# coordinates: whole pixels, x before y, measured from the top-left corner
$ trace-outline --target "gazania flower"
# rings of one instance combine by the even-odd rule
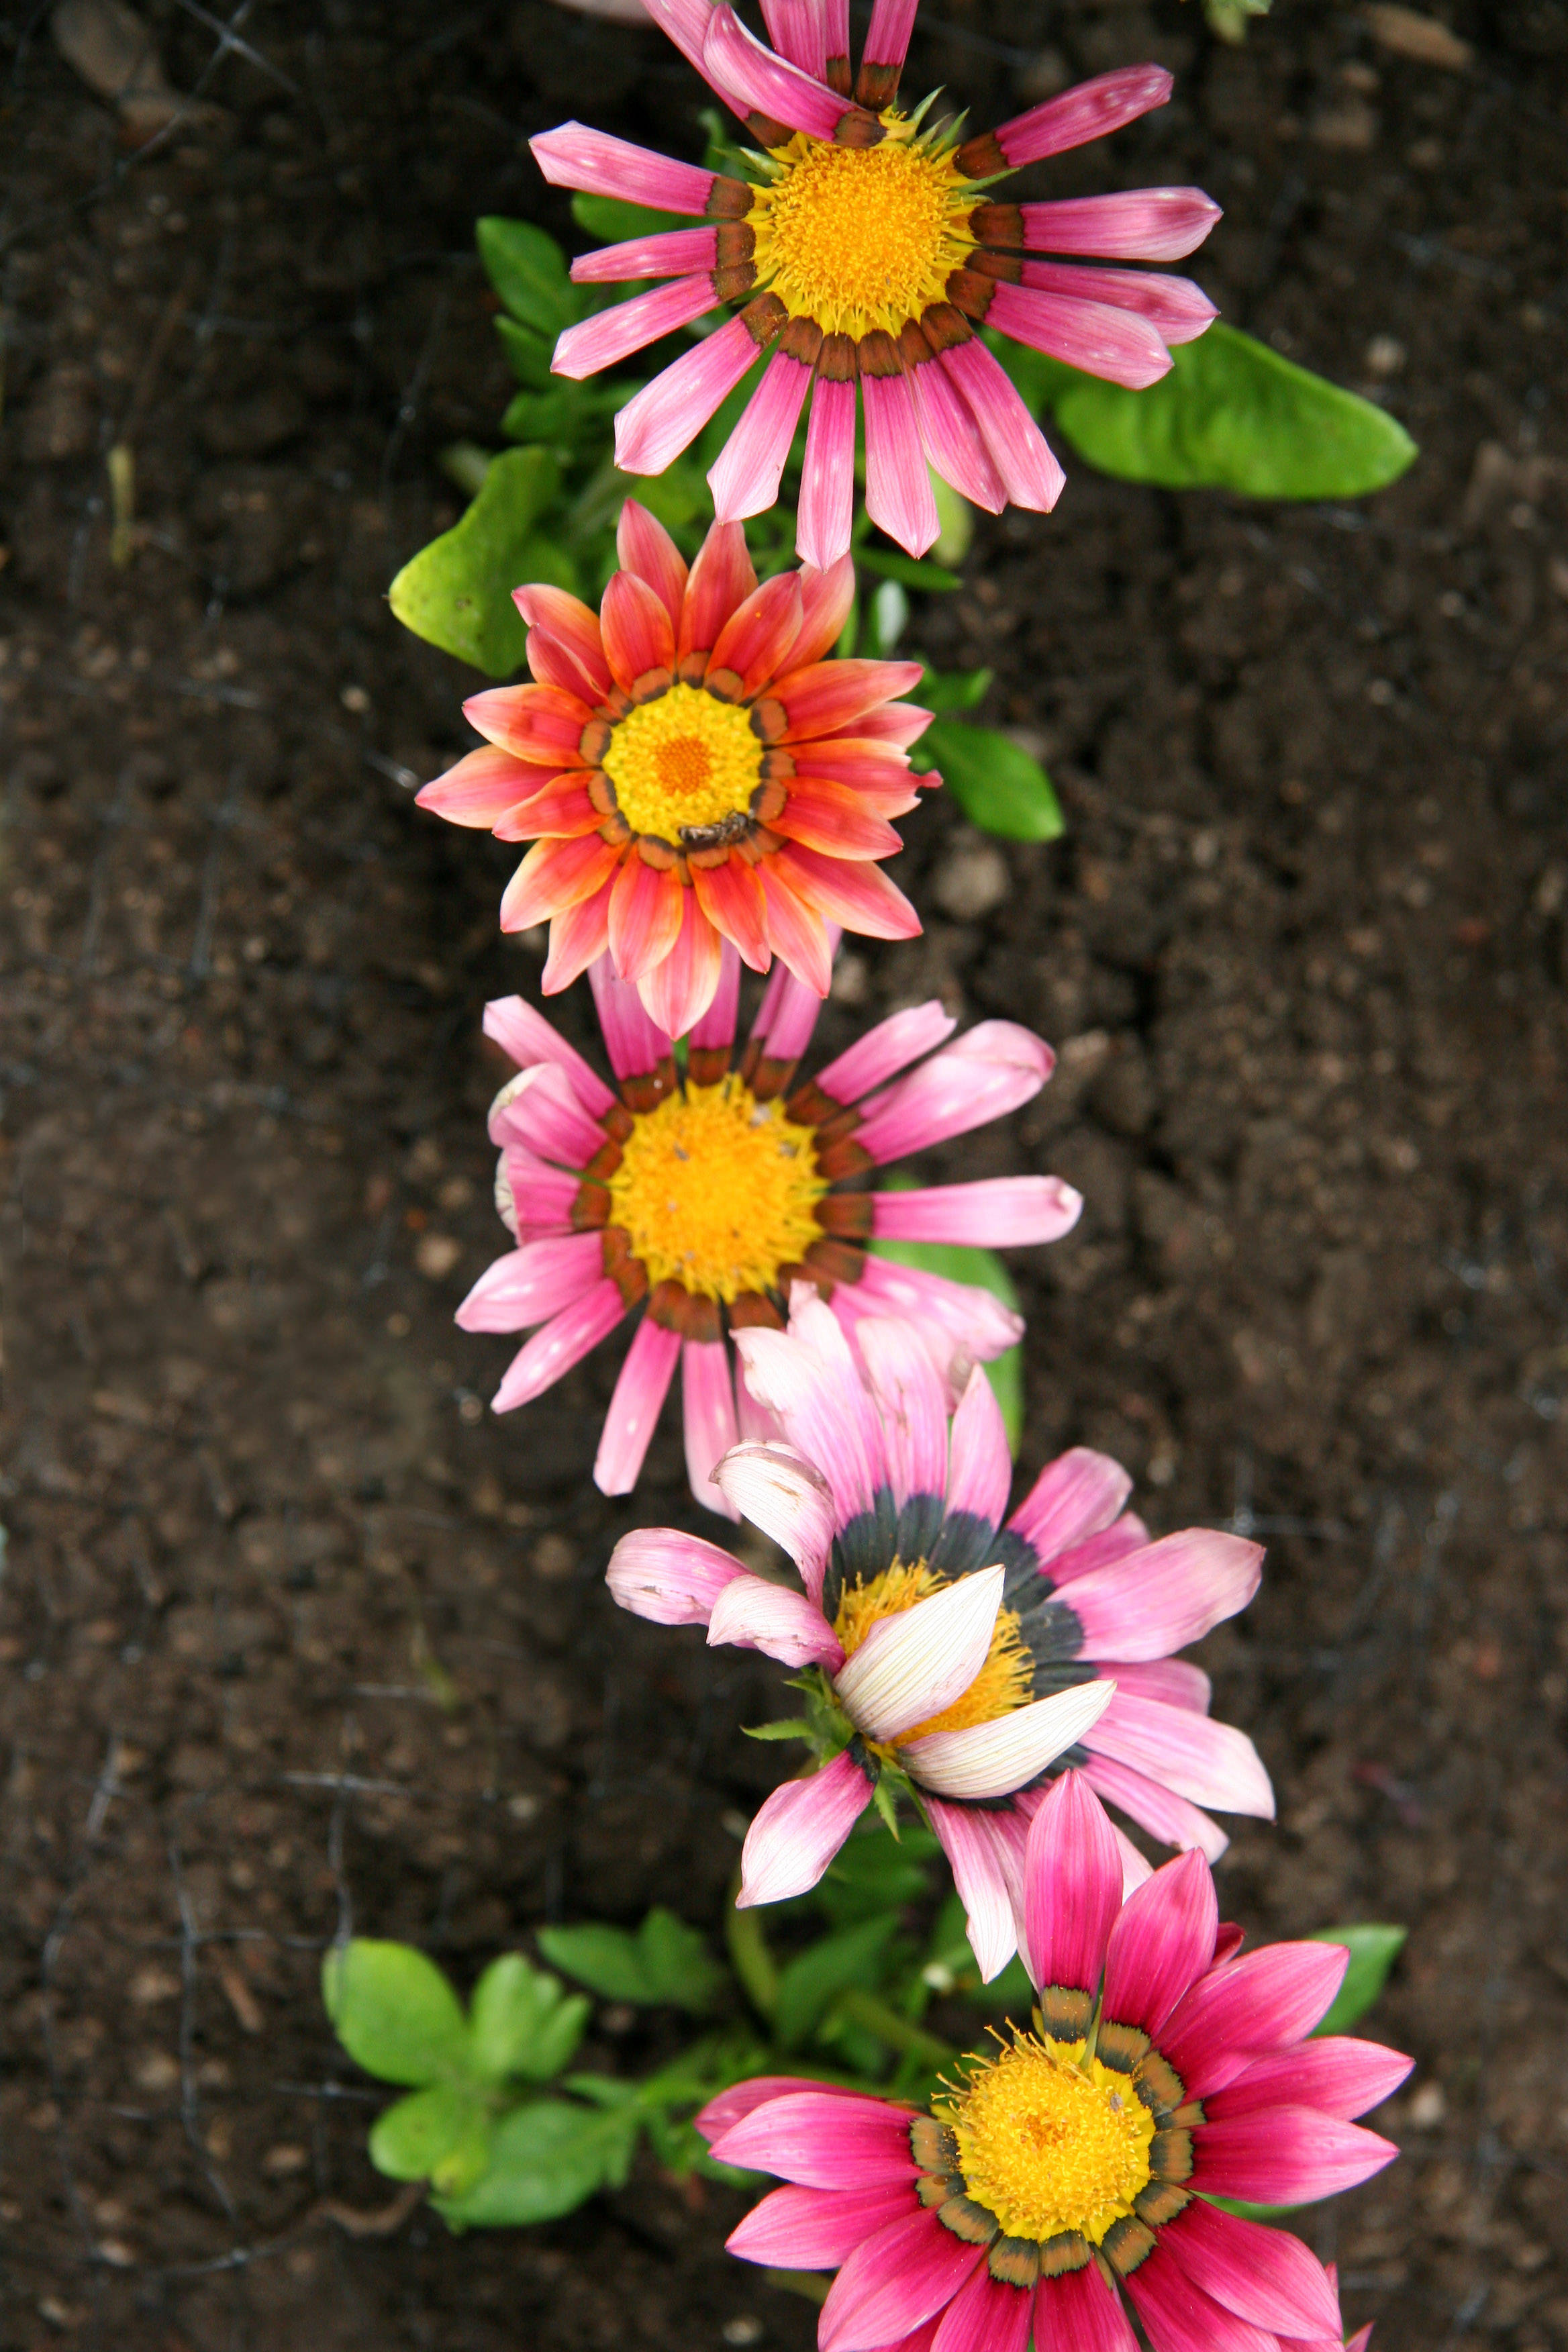
[[[1408,2074],[1411,2061],[1383,2046],[1348,2038],[1305,2039],[1328,2008],[1348,1963],[1344,1948],[1316,1942],[1273,1945],[1237,1958],[1238,1932],[1220,1927],[1210,1869],[1195,1853],[1168,1864],[1122,1903],[1121,1857],[1098,1801],[1077,1774],[1065,1775],[1038,1811],[1025,1861],[1020,1945],[1038,1995],[1031,2029],[968,2061],[925,2115],[868,2096],[783,2077],[738,2084],[697,2117],[720,2160],[778,2174],[789,2184],[766,2197],[727,2242],[742,2258],[790,2269],[839,2269],[820,2315],[820,2352],[1025,2352],[1032,2338],[1036,2352],[1137,2352],[1124,2294],[1153,2352],[1339,2352],[1343,2336],[1335,2282],[1297,2236],[1220,2210],[1212,2197],[1296,2205],[1349,2188],[1383,2168],[1398,2149],[1350,2120],[1383,2101]]]
[[[806,1672],[808,1729],[823,1768],[774,1791],[754,1818],[743,1849],[742,1904],[780,1899],[813,1886],[883,1780],[917,1797],[950,1859],[984,1975],[994,1976],[1016,1948],[1015,1907],[1026,1838],[1053,1763],[1079,1761],[1102,1792],[1165,1843],[1223,1851],[1226,1840],[1198,1806],[1271,1814],[1271,1788],[1249,1739],[1207,1718],[1208,1679],[1168,1654],[1247,1604],[1258,1584],[1260,1548],[1223,1532],[1193,1529],[1156,1542],[1123,1505],[1131,1481],[1110,1458],[1078,1448],[1048,1465],[1007,1526],[1002,1527],[1013,1470],[999,1412],[983,1372],[971,1374],[948,1433],[945,1402],[921,1335],[907,1322],[877,1316],[854,1324],[855,1358],[837,1318],[799,1293],[785,1333],[752,1328],[734,1334],[747,1391],[773,1413],[786,1442],[741,1444],[713,1474],[730,1502],[790,1552],[805,1588],[797,1593],[748,1572],[725,1550],[668,1528],[627,1535],[612,1555],[607,1581],[621,1605],[660,1622],[706,1622],[710,1642],[752,1646]],[[1123,1840],[1130,1881],[1148,1875],[1148,1864]]]
[[[1082,1208],[1079,1194],[1053,1177],[1019,1177],[897,1192],[865,1189],[876,1169],[995,1118],[1028,1101],[1049,1076],[1055,1057],[1039,1038],[1010,1022],[985,1022],[947,1045],[955,1024],[934,1001],[884,1020],[805,1085],[791,1084],[819,1013],[819,997],[783,969],[773,974],[738,1067],[731,1065],[741,964],[726,942],[715,1002],[691,1034],[684,1081],[677,1078],[670,1039],[602,957],[589,973],[616,1087],[608,1086],[539,1013],[514,996],[487,1007],[485,1031],[520,1066],[490,1110],[489,1135],[500,1150],[497,1202],[519,1245],[482,1275],[457,1315],[467,1330],[508,1331],[540,1326],[510,1365],[493,1401],[497,1412],[522,1405],[549,1388],[632,1311],[644,1310],[610,1402],[594,1475],[606,1494],[633,1488],[678,1361],[682,1368],[687,1457],[695,1495],[711,1509],[729,1509],[709,1473],[739,1435],[774,1435],[777,1424],[734,1383],[727,1330],[782,1324],[792,1284],[815,1284],[847,1329],[867,1316],[903,1311],[920,1317],[934,1375],[999,1355],[1020,1337],[1021,1320],[987,1291],[867,1255],[875,1235],[1005,1245],[1047,1242],[1069,1231]]]
[[[915,807],[918,789],[906,755],[931,714],[894,699],[919,682],[920,664],[825,658],[840,635],[855,593],[848,556],[826,571],[780,574],[759,588],[739,524],[715,523],[690,571],[666,530],[629,500],[617,531],[621,569],[609,579],[599,616],[562,589],[535,585],[516,590],[535,683],[479,692],[464,709],[487,743],[418,793],[419,805],[509,841],[536,839],[501,898],[501,929],[513,931],[552,919],[544,992],[559,992],[607,949],[618,977],[637,986],[649,1014],[671,1036],[686,1033],[712,1003],[725,940],[758,972],[776,956],[820,997],[828,992],[832,924],[879,938],[910,938],[921,929],[912,907],[876,864],[902,846],[888,819]]]
[[[1215,310],[1192,280],[1111,265],[1183,257],[1205,238],[1219,210],[1200,190],[1167,187],[1025,205],[995,202],[996,182],[1021,167],[1103,136],[1168,100],[1172,76],[1152,64],[1107,73],[966,142],[958,124],[926,125],[931,99],[906,111],[896,101],[916,0],[877,0],[852,98],[846,0],[764,0],[776,55],[752,37],[730,6],[703,0],[647,0],[649,13],[760,142],[739,177],[696,168],[572,122],[531,141],[546,180],[693,217],[703,226],[632,239],[574,262],[574,278],[598,282],[662,278],[670,281],[565,331],[555,348],[554,371],[584,378],[730,301],[744,307],[633,396],[616,419],[616,464],[628,472],[658,474],[685,448],[761,356],[767,363],[747,408],[709,477],[718,517],[734,520],[772,507],[808,389],[813,393],[796,542],[806,563],[828,566],[850,545],[858,383],[865,424],[867,506],[873,521],[916,555],[939,536],[928,463],[980,507],[1051,509],[1065,478],[1019,394],[977,331],[984,324],[1100,377],[1142,388],[1170,368],[1170,346],[1201,335]]]

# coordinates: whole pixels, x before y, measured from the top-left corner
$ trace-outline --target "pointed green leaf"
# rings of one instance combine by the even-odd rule
[[[969,820],[982,830],[1011,839],[1033,841],[1055,839],[1064,831],[1060,808],[1045,771],[1032,756],[1005,734],[952,717],[938,717],[911,749],[911,761],[918,770],[939,769],[944,783]]]
[[[819,1940],[780,1969],[774,2026],[781,2049],[795,2048],[809,2035],[836,1995],[853,1986],[873,1987],[879,1979],[881,1957],[898,1927],[898,1916],[885,1914]]]
[[[328,1950],[322,1963],[322,1995],[329,2017],[346,2052],[367,2072],[387,2082],[416,2086],[431,2084],[462,2070],[468,2055],[468,2031],[458,1997],[444,1974],[426,1956],[408,1945],[357,1937]]]
[[[472,2226],[520,2226],[554,2219],[574,2210],[604,2184],[625,2179],[640,2122],[637,2109],[605,2112],[563,2101],[541,2100],[510,2112],[493,2130],[489,2168],[465,2194],[432,2200],[450,2227],[459,2230]]]
[[[503,1955],[487,1969],[476,1987],[470,2007],[471,2066],[478,2076],[499,2082],[513,2075],[543,2082],[558,2074],[575,2051],[586,2024],[590,2005],[584,1995],[566,1996],[558,1979],[533,1969],[521,1954]]]
[[[655,1906],[645,1918],[637,1937],[638,1955],[651,2000],[674,2005],[692,2014],[702,2014],[713,2006],[724,1986],[724,1971],[713,1961],[702,1935],[664,1906]]]
[[[546,1927],[537,1931],[537,1942],[550,1962],[607,2000],[637,2002],[651,2000],[638,1940],[628,1932],[599,1922],[574,1927]]]
[[[994,1252],[966,1245],[879,1239],[869,1244],[873,1255],[907,1266],[941,1275],[950,1279],[984,1288],[1016,1312],[1020,1297],[1004,1262]],[[1016,1455],[1023,1433],[1024,1409],[1022,1347],[1016,1345],[984,1366],[1003,1415],[1011,1451]],[[896,1184],[889,1189],[910,1189],[907,1184]]]
[[[760,1741],[802,1740],[811,1743],[813,1737],[811,1727],[801,1718],[785,1718],[753,1727],[742,1726],[742,1735]]]
[[[1317,2035],[1343,2033],[1367,2011],[1378,1997],[1409,1932],[1402,1925],[1354,1924],[1315,1931],[1310,1939],[1342,1945],[1350,1950],[1350,1962],[1334,2002],[1314,2031]]]
[[[393,612],[412,632],[494,677],[509,676],[523,660],[527,629],[510,597],[512,587],[531,580],[571,585],[570,562],[535,531],[535,524],[559,493],[560,470],[550,450],[533,447],[503,452],[491,462],[479,494],[458,523],[426,546],[399,571],[388,592]]]
[[[990,688],[994,673],[987,667],[962,672],[941,672],[926,669],[918,687],[906,698],[940,715],[976,709]]]
[[[385,2177],[403,2181],[433,2179],[444,2163],[464,2149],[471,2151],[477,2133],[480,2147],[479,2170],[483,2169],[483,2104],[470,2088],[447,2082],[414,2092],[385,2109],[370,2130],[368,2147],[373,2164]]]
[[[509,361],[521,383],[540,394],[547,393],[560,379],[553,378],[551,372],[552,341],[504,315],[500,315],[493,322]]]
[[[953,591],[963,585],[961,576],[943,566],[922,559],[916,559],[887,547],[860,547],[857,551],[858,562],[867,570],[881,577],[896,581],[906,586],[930,591]]]
[[[608,245],[666,232],[700,226],[685,216],[646,207],[626,200],[579,192],[572,197],[572,212],[576,224],[589,235]]]
[[[483,267],[510,315],[552,341],[581,315],[584,306],[579,293],[570,281],[565,257],[556,241],[531,222],[487,215],[476,222],[476,239]]]

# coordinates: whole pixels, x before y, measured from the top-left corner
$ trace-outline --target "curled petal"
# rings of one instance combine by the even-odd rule
[[[709,1645],[729,1644],[761,1651],[796,1669],[818,1664],[833,1674],[843,1662],[843,1650],[816,1604],[805,1594],[750,1574],[733,1580],[715,1604],[709,1626]]]
[[[885,1741],[948,1708],[973,1683],[988,1653],[1005,1573],[1000,1563],[951,1583],[903,1612],[876,1622],[835,1680],[835,1693],[850,1719],[869,1738]],[[919,1756],[932,1744],[929,1738],[906,1750],[918,1769]],[[965,1794],[967,1790],[948,1790],[940,1779],[932,1779],[940,1792]],[[966,1737],[961,1734],[934,1735],[937,1739]]]
[[[1114,1685],[1093,1682],[1074,1685],[987,1723],[964,1729],[932,1734],[900,1746],[900,1756],[916,1780],[943,1796],[978,1801],[1005,1795],[1026,1785],[1067,1749],[1077,1743],[1110,1701]]]
[[[713,1475],[736,1511],[780,1545],[796,1564],[813,1602],[819,1599],[834,1533],[834,1508],[831,1490],[822,1472],[795,1450],[782,1444],[754,1443],[734,1445],[720,1461]],[[833,1669],[843,1661],[841,1651]]]
[[[663,1625],[707,1624],[717,1599],[731,1581],[746,1573],[738,1559],[705,1539],[668,1528],[641,1528],[621,1538],[613,1550],[606,1572],[606,1583],[616,1603],[629,1612]]]

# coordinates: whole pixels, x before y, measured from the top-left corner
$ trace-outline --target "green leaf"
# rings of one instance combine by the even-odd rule
[[[906,586],[931,591],[953,591],[963,585],[960,575],[941,565],[924,560],[915,559],[892,549],[862,546],[857,551],[858,562],[867,570],[879,576],[896,581]]]
[[[628,389],[625,383],[581,383],[556,378],[547,391],[523,390],[515,395],[502,415],[501,429],[510,439],[531,444],[563,444],[574,448],[581,444],[608,441],[609,430],[605,421],[626,400]]]
[[[1028,752],[1005,734],[953,718],[936,718],[912,749],[910,757],[917,769],[939,768],[946,786],[972,823],[986,832],[1016,840],[1037,841],[1056,839],[1064,830],[1060,809],[1046,772]]]
[[[388,2083],[423,2086],[460,2072],[467,2063],[468,2034],[458,1999],[444,1974],[426,1956],[413,1948],[395,1942],[357,1938],[328,1949],[322,1963],[322,1994],[329,2017],[347,2053],[367,2072]]]
[[[637,2109],[605,2112],[563,2101],[542,2100],[520,2107],[504,2117],[493,2132],[489,2168],[465,2193],[432,2200],[450,2228],[518,2226],[549,2221],[573,2210],[606,2182],[616,2186],[626,2178],[640,2123]]]
[[[879,1980],[881,1957],[898,1927],[897,1916],[883,1915],[823,1938],[795,1958],[780,1970],[774,2023],[779,2045],[786,2050],[795,2047],[808,2036],[836,1996],[852,1986],[873,1987]]]
[[[868,1821],[854,1832],[829,1865],[809,1899],[842,1927],[883,1915],[898,1914],[926,1894],[928,1864],[940,1849],[922,1822],[906,1817],[897,1843]]]
[[[813,1737],[811,1727],[801,1718],[785,1718],[753,1727],[741,1726],[743,1736],[761,1741],[802,1740],[811,1743]]]
[[[604,195],[579,192],[573,196],[571,209],[575,222],[584,231],[605,244],[614,244],[673,230],[691,228],[694,225],[688,217]]]
[[[1258,498],[1331,500],[1365,495],[1398,478],[1415,459],[1417,447],[1402,425],[1381,408],[1285,359],[1251,337],[1217,321],[1197,341],[1176,348],[1171,373],[1146,391],[1133,391],[1104,383],[1054,362],[1014,371],[1022,390],[1050,405],[1058,425],[1080,456],[1109,474],[1171,488],[1218,487]],[[998,356],[1010,365],[1014,350],[998,347]]]
[[[1367,2011],[1378,1997],[1409,1932],[1401,1925],[1355,1924],[1318,1930],[1309,1939],[1342,1945],[1350,1950],[1350,1962],[1336,1999],[1314,2032],[1317,2036],[1343,2033]]]
[[[657,1906],[645,1918],[637,1937],[638,1952],[652,2000],[667,2002],[695,2015],[710,2010],[724,1987],[725,1974],[710,1954],[703,1936],[665,1907]]]
[[[536,1939],[548,1960],[607,2000],[638,2002],[649,1999],[637,1939],[626,1930],[597,1923],[575,1927],[546,1927],[538,1930]]]
[[[503,315],[496,318],[494,324],[513,371],[523,384],[542,394],[562,380],[553,378],[551,372],[552,341]]]
[[[384,2177],[402,2181],[431,2179],[455,2157],[470,2160],[477,2138],[480,2156],[473,2178],[483,2169],[486,2141],[484,2104],[470,2088],[447,2082],[413,2092],[384,2110],[371,2128],[368,2144],[372,2162]]]
[[[413,632],[496,677],[510,675],[522,662],[526,641],[526,626],[511,600],[510,590],[523,581],[542,580],[561,584],[564,558],[543,539],[534,535],[534,525],[558,495],[560,470],[551,451],[535,447],[503,452],[492,461],[479,494],[458,523],[421,550],[395,576],[388,594],[394,614]]]
[[[968,671],[941,672],[926,669],[919,685],[906,698],[940,715],[977,708],[993,683],[994,672],[987,667]]]
[[[992,1251],[959,1244],[922,1243],[880,1239],[870,1243],[871,1253],[891,1262],[986,1289],[1016,1312],[1019,1307],[1019,1295],[1003,1261]],[[984,1366],[1001,1410],[1012,1453],[1016,1455],[1023,1433],[1024,1411],[1022,1345],[1014,1347]],[[912,1189],[904,1183],[890,1189]]]
[[[476,222],[476,239],[483,267],[510,314],[551,341],[580,317],[584,305],[570,279],[563,248],[547,233],[531,222],[486,215]]]
[[[517,2075],[541,2082],[557,2075],[574,2054],[586,2024],[591,2004],[584,1995],[566,1995],[558,1979],[533,1969],[521,1954],[507,1954],[488,1967],[475,1989],[470,2009],[471,2066],[479,2076],[497,2082]]]

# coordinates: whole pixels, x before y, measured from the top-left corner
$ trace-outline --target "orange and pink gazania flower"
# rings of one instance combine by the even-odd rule
[[[1163,187],[1040,203],[997,203],[995,183],[1021,167],[1104,136],[1169,100],[1172,76],[1152,64],[1106,73],[967,141],[959,123],[926,121],[932,100],[904,111],[897,96],[917,0],[876,0],[858,77],[851,77],[847,0],[763,0],[773,50],[752,38],[730,5],[704,0],[647,0],[649,14],[759,142],[739,163],[748,177],[700,169],[571,121],[530,142],[546,180],[693,218],[702,226],[637,237],[576,260],[577,281],[668,280],[565,331],[556,346],[554,371],[577,379],[595,373],[731,301],[744,307],[632,396],[616,419],[616,463],[628,473],[659,474],[685,449],[761,356],[767,362],[749,404],[709,477],[719,519],[735,520],[772,507],[808,392],[813,395],[798,513],[797,550],[805,562],[826,568],[850,546],[858,387],[864,417],[867,509],[873,521],[916,556],[940,535],[928,465],[981,508],[1052,509],[1065,477],[1023,400],[978,331],[984,326],[1095,375],[1141,389],[1171,367],[1170,347],[1202,334],[1215,308],[1191,279],[1110,265],[1177,259],[1196,248],[1220,214],[1198,188]]]
[[[888,820],[916,806],[919,787],[907,756],[931,714],[900,700],[922,676],[919,663],[830,658],[856,593],[853,562],[783,573],[759,586],[739,523],[716,522],[690,570],[667,530],[636,502],[626,503],[617,533],[621,568],[609,580],[598,615],[565,590],[539,584],[516,589],[534,683],[481,691],[464,709],[486,743],[418,793],[419,805],[509,841],[534,839],[500,902],[503,930],[552,924],[544,992],[559,992],[607,950],[618,978],[637,985],[650,1018],[671,1037],[686,1034],[713,1003],[726,940],[753,971],[767,971],[775,954],[819,998],[830,985],[831,925],[885,940],[913,937],[921,928],[913,908],[877,864],[903,845]]]

